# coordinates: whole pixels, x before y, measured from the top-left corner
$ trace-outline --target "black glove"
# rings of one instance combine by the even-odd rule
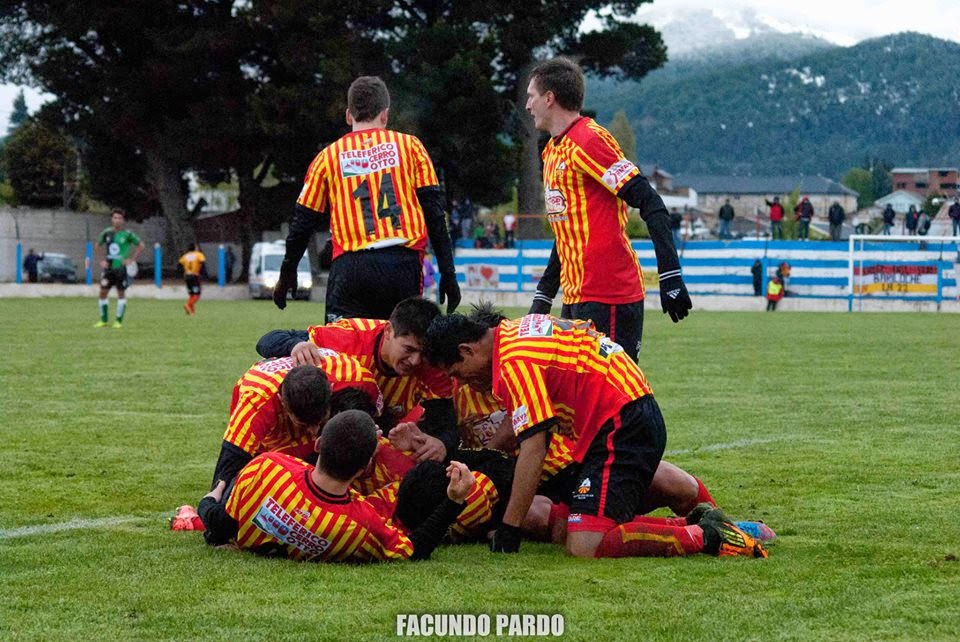
[[[662,311],[669,314],[673,322],[677,322],[686,317],[692,307],[692,302],[683,281],[679,269],[660,275],[660,295]]]
[[[452,314],[461,301],[461,294],[455,273],[444,273],[440,275],[439,288],[439,302],[442,306],[446,298],[447,304],[447,314]]]
[[[529,309],[528,314],[550,314],[552,306],[552,299],[538,290]]]
[[[500,553],[518,553],[520,548],[521,536],[519,527],[501,524],[495,532],[490,544],[490,548],[491,552]]]
[[[296,267],[290,269],[284,264],[281,268],[280,274],[273,293],[273,299],[276,306],[281,310],[285,309],[287,303],[286,301],[287,293],[291,290],[296,291],[297,283],[297,276]]]

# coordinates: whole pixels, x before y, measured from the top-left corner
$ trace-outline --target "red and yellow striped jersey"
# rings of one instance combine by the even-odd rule
[[[238,381],[234,388],[229,421],[223,439],[252,455],[268,451],[278,451],[305,458],[314,451],[315,435],[302,426],[291,422],[281,405],[280,387],[287,374],[295,365],[291,357],[261,361],[251,367]],[[333,392],[349,387],[363,390],[380,411],[383,406],[383,399],[373,374],[356,359],[330,350],[322,350],[320,368],[327,376]]]
[[[612,304],[631,303],[645,298],[640,265],[626,235],[627,212],[625,203],[615,195],[629,180],[640,174],[639,168],[626,159],[612,135],[590,118],[582,117],[573,123],[567,131],[549,141],[542,153],[544,189],[547,215],[556,238],[556,245],[561,265],[561,283],[564,304],[572,304],[588,301]]]
[[[353,482],[352,487],[363,495],[370,495],[391,484],[400,482],[404,475],[417,464],[413,452],[397,450],[386,437],[381,436],[378,440],[378,447],[368,468],[363,475]]]
[[[509,418],[501,402],[492,392],[481,392],[454,379],[454,402],[460,439],[462,448],[485,448],[502,423],[509,422]],[[569,438],[559,433],[553,433],[550,437],[541,476],[541,481],[548,480],[573,461],[573,444]],[[509,454],[517,456],[518,449]]]
[[[559,420],[559,431],[573,441],[573,458],[580,462],[599,428],[625,405],[652,392],[642,372],[620,346],[585,322],[558,319],[545,315],[528,315],[516,321],[504,321],[495,330],[493,354],[493,393],[499,398],[510,415],[513,429],[518,436],[531,427],[555,417]]]
[[[298,204],[318,212],[329,211],[334,260],[342,253],[395,245],[401,245],[422,252],[426,244],[427,234],[424,213],[416,194],[418,188],[438,185],[438,180],[431,160],[420,140],[411,135],[385,129],[371,129],[349,133],[321,151],[308,168]]]
[[[292,559],[319,561],[363,561],[409,559],[414,549],[408,537],[359,494],[352,490],[341,496],[332,496],[317,487],[311,477],[313,467],[298,459],[279,453],[265,453],[253,459],[238,475],[235,487],[226,505],[226,512],[238,522],[237,544],[240,548],[265,553],[283,552]]]
[[[452,398],[452,383],[449,377],[441,370],[422,362],[413,374],[404,376],[392,375],[390,369],[381,361],[380,348],[386,321],[367,319],[342,319],[330,324],[308,328],[309,339],[317,345],[353,357],[372,373],[383,395],[385,411],[395,416],[403,417],[422,401]]]
[[[189,251],[180,257],[178,262],[183,267],[185,276],[199,276],[200,274],[202,265],[205,261],[205,257],[203,253],[199,251]]]

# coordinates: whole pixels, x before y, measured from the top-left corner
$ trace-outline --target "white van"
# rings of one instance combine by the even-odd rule
[[[285,255],[285,241],[280,240],[272,242],[261,242],[254,244],[251,254],[249,269],[249,290],[251,298],[271,298],[280,274],[281,265]],[[305,300],[310,300],[313,278],[308,253],[305,252],[299,263],[297,271],[298,283],[294,298]]]

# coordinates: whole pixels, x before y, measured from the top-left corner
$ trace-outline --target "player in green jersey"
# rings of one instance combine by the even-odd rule
[[[125,292],[131,275],[128,271],[128,266],[135,266],[137,258],[145,247],[138,235],[124,228],[125,220],[125,211],[118,208],[112,212],[111,225],[100,234],[96,247],[96,256],[103,271],[100,281],[99,301],[100,319],[94,327],[106,327],[108,323],[108,298],[111,287],[116,287],[118,298],[114,328],[121,328],[126,306]]]

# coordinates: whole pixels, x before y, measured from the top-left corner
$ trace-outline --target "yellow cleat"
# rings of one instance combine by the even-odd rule
[[[98,328],[106,327],[110,324],[106,321],[100,321],[96,323],[95,323],[93,327]]]
[[[700,525],[704,532],[705,552],[718,556],[741,556],[759,558],[767,558],[768,554],[760,542],[748,535],[732,523],[727,521],[720,521],[707,518],[701,520]]]
[[[113,328],[116,329],[121,329],[123,326],[121,321],[115,321],[112,325]]]

